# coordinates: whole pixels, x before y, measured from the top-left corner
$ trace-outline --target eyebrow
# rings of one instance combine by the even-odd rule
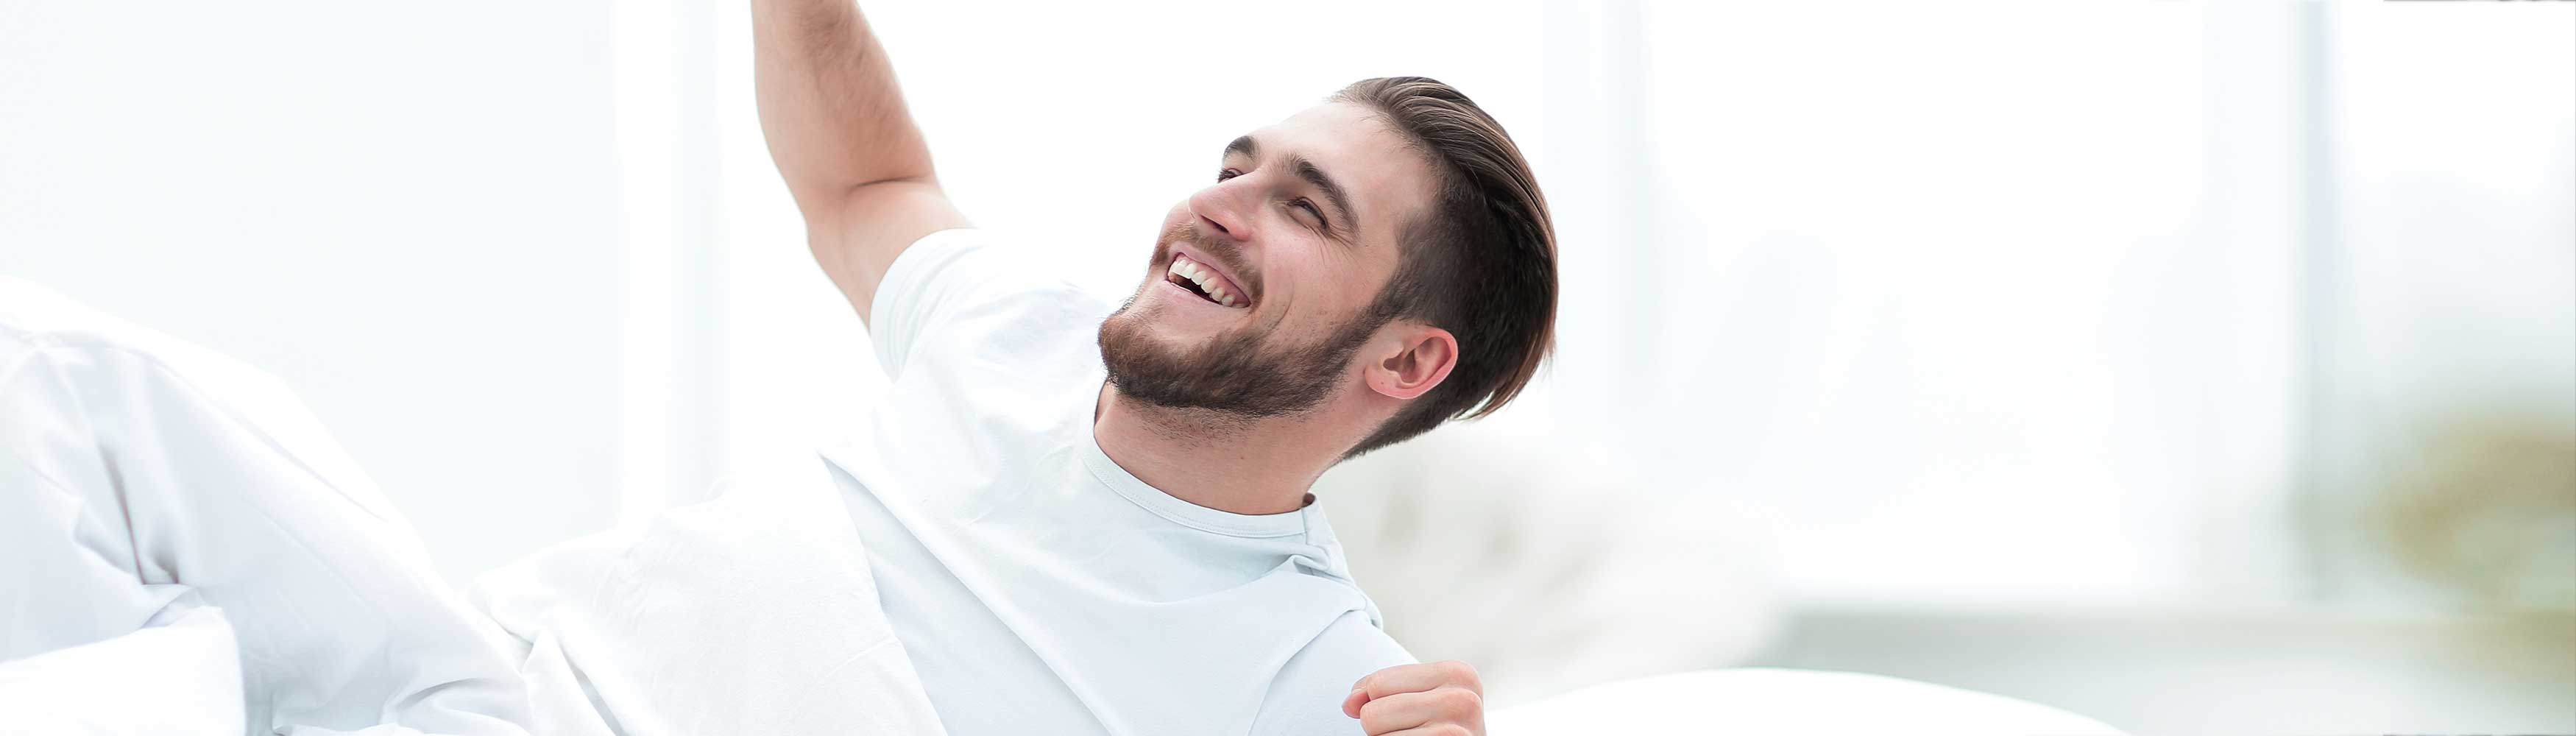
[[[1356,233],[1358,229],[1357,217],[1353,213],[1346,191],[1339,184],[1310,161],[1300,156],[1290,155],[1287,163],[1295,175],[1320,189],[1343,220],[1341,230]]]
[[[1303,157],[1291,154],[1285,163],[1296,176],[1319,189],[1338,216],[1340,227],[1334,229],[1348,233],[1357,233],[1358,221],[1351,207],[1347,191],[1319,167]],[[1258,143],[1251,135],[1244,135],[1232,140],[1226,147],[1226,154],[1257,158]]]

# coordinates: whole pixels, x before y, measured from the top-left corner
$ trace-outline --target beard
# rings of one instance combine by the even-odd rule
[[[1153,406],[1207,410],[1244,417],[1270,417],[1307,411],[1328,398],[1340,384],[1353,354],[1387,320],[1364,313],[1348,320],[1323,339],[1306,345],[1270,338],[1267,329],[1256,324],[1234,328],[1195,348],[1165,344],[1151,333],[1152,311],[1138,312],[1136,300],[1161,279],[1159,272],[1170,263],[1170,243],[1187,240],[1201,252],[1235,265],[1242,262],[1232,244],[1199,238],[1193,222],[1167,229],[1157,244],[1145,283],[1100,326],[1098,339],[1108,380],[1123,395]]]

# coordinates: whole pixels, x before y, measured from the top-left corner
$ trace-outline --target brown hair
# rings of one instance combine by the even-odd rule
[[[1449,330],[1458,341],[1458,361],[1445,381],[1398,412],[1348,454],[1355,456],[1414,437],[1453,418],[1477,418],[1491,413],[1512,400],[1532,378],[1551,348],[1557,285],[1554,234],[1546,203],[1519,149],[1502,127],[1464,94],[1441,82],[1423,77],[1390,77],[1361,80],[1338,92],[1332,99],[1368,105],[1431,160],[1437,180],[1432,208],[1407,226],[1398,269],[1370,309],[1376,319],[1409,318]]]

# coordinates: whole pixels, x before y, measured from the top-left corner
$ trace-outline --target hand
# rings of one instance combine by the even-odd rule
[[[1364,731],[1371,736],[1484,736],[1481,684],[1473,667],[1461,661],[1451,660],[1431,663],[1402,665],[1381,670],[1359,680],[1343,705],[1343,713],[1360,721]]]

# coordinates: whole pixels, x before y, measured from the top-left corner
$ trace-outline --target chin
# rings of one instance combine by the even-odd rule
[[[1163,295],[1154,293],[1150,287],[1105,320],[1101,329],[1104,339],[1113,333],[1125,335],[1127,339],[1152,345],[1157,348],[1172,349],[1207,340],[1208,335],[1201,334],[1175,317],[1176,308]]]
[[[1136,313],[1129,316],[1142,329],[1138,332],[1159,346],[1175,349],[1197,346],[1213,339],[1218,331],[1215,326],[1200,324],[1175,313],[1170,304],[1142,305]]]

